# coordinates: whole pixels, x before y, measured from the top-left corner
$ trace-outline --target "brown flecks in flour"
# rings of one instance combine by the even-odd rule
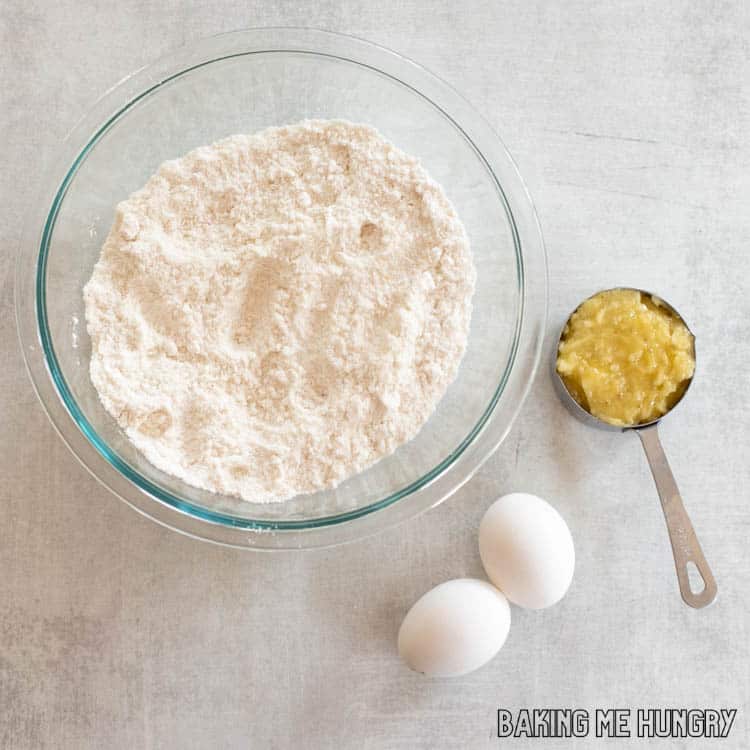
[[[308,121],[226,139],[163,164],[146,185],[117,207],[117,216],[85,292],[87,323],[92,342],[91,377],[103,404],[146,458],[159,468],[198,487],[258,502],[273,501],[330,487],[369,466],[415,436],[455,377],[466,345],[475,275],[465,231],[444,193],[416,161],[383,139],[373,128],[342,121]]]

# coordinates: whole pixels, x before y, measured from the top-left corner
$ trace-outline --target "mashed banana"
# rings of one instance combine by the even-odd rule
[[[693,375],[695,366],[694,338],[683,322],[657,298],[629,289],[614,289],[600,293],[585,301],[570,318],[563,333],[557,360],[557,370],[571,394],[583,408],[596,417],[616,426],[624,426],[647,423],[666,413],[682,396]]]

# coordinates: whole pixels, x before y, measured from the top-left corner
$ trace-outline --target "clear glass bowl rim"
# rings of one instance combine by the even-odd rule
[[[57,162],[46,172],[38,200],[31,205],[18,257],[15,290],[17,324],[26,366],[39,399],[58,433],[87,471],[128,504],[156,522],[196,538],[244,548],[291,548],[327,546],[363,537],[437,505],[463,485],[502,442],[521,407],[537,369],[546,320],[548,283],[545,249],[533,205],[512,158],[486,122],[455,90],[414,62],[390,50],[354,37],[315,29],[293,28],[258,28],[206,37],[168,54],[121,80],[98,100],[67,136]],[[489,403],[476,425],[453,452],[419,479],[384,498],[354,510],[313,519],[285,521],[252,520],[209,510],[172,494],[152,483],[121,459],[94,430],[72,396],[58,364],[46,322],[45,275],[48,248],[57,214],[71,180],[103,134],[141,99],[192,70],[231,57],[274,51],[305,53],[337,58],[367,67],[396,81],[424,98],[452,122],[476,152],[495,181],[514,236],[519,286],[519,302],[514,340],[505,370]],[[514,405],[506,424],[478,455],[466,456],[480,434],[492,428],[496,405],[504,394]],[[522,356],[526,363],[524,382],[517,382],[520,368],[514,367]],[[477,146],[478,134],[494,151],[489,157]],[[471,127],[459,124],[458,115],[465,124],[470,116]],[[506,190],[515,197],[511,207]],[[499,167],[503,172],[502,183],[498,178]]]

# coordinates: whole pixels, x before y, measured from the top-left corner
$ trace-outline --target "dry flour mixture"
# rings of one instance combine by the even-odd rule
[[[103,404],[151,464],[195,486],[257,502],[275,501],[331,487],[369,466],[415,436],[454,379],[466,345],[475,275],[466,233],[444,192],[415,160],[383,139],[373,128],[342,121],[306,121],[296,125],[231,137],[164,163],[144,187],[117,206],[116,219],[84,293],[88,331],[92,340],[91,377]]]

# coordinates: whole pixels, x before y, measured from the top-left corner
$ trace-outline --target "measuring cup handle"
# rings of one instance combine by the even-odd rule
[[[657,488],[671,543],[681,595],[686,604],[695,608],[701,608],[708,605],[715,599],[717,592],[716,582],[705,558],[690,520],[684,507],[679,490],[669,465],[658,435],[656,424],[636,430],[644,448]],[[688,564],[693,563],[702,579],[704,588],[696,593],[691,589]]]

